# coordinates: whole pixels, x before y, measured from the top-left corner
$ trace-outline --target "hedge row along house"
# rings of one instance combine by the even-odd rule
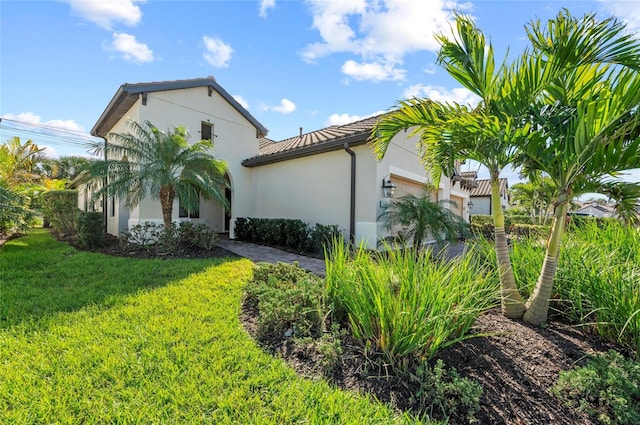
[[[278,218],[300,219],[310,224],[337,224],[346,238],[373,248],[390,233],[384,230],[379,218],[384,206],[393,199],[410,193],[421,197],[428,177],[417,155],[415,140],[401,133],[395,137],[384,159],[378,163],[368,142],[373,125],[379,117],[373,117],[343,125],[332,126],[307,133],[300,132],[294,136],[277,142],[267,138],[267,129],[216,82],[213,77],[186,80],[129,84],[121,85],[91,131],[92,135],[103,138],[109,144],[109,133],[124,133],[129,131],[129,120],[140,122],[149,121],[163,131],[182,124],[191,132],[191,140],[210,139],[215,145],[213,154],[227,163],[230,189],[225,192],[231,210],[209,201],[201,200],[199,211],[189,214],[175,201],[173,211],[175,221],[204,222],[218,232],[228,232],[233,239],[235,220],[240,217]],[[146,199],[133,209],[127,210],[119,199],[106,199],[106,232],[116,235],[133,225],[148,221],[162,223],[162,216],[158,201]],[[468,221],[468,204],[473,181],[457,174],[449,178],[443,178],[439,188],[431,194],[433,200],[450,199],[458,206],[453,210]],[[80,187],[79,194],[79,207],[85,210],[91,203],[86,201],[92,194]],[[389,189],[392,185],[395,189],[393,195]]]

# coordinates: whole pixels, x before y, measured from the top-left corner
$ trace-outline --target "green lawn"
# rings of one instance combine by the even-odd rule
[[[131,260],[78,251],[53,240],[45,231],[37,230],[28,236],[8,242],[0,251],[0,416],[2,423],[14,424],[52,423],[61,424],[94,423],[142,424],[205,423],[277,424],[294,423],[410,423],[414,421],[367,397],[335,389],[325,382],[302,379],[281,361],[261,351],[244,331],[238,319],[243,285],[251,274],[252,264],[246,260]]]

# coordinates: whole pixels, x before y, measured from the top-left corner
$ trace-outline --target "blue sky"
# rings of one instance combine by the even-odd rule
[[[454,9],[471,15],[493,43],[500,58],[509,50],[519,54],[525,45],[524,25],[533,19],[547,20],[565,6],[575,15],[596,11],[602,17],[614,15],[627,22],[631,29],[640,30],[640,1],[520,1],[358,0],[327,1],[305,0],[220,1],[110,0],[12,1],[0,0],[0,141],[17,135],[47,146],[58,155],[87,154],[81,143],[121,84],[212,76],[268,129],[270,138],[278,140],[298,134],[300,126],[306,131],[352,121],[389,109],[397,100],[414,96],[473,103],[473,97],[435,64],[437,45],[433,34],[448,31]],[[38,134],[43,128],[64,130],[55,137]]]

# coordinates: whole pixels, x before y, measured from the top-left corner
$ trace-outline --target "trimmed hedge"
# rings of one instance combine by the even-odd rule
[[[48,219],[54,231],[67,236],[75,235],[76,232],[75,217],[78,210],[78,193],[74,190],[53,190],[42,193],[41,197],[44,216]]]
[[[532,225],[529,217],[517,216],[513,215],[511,216],[505,216],[505,231],[511,235],[524,237],[545,235],[549,232],[550,226]],[[473,215],[471,218],[471,228],[474,234],[483,236],[488,239],[492,239],[494,231],[493,218],[491,215]]]
[[[103,214],[101,212],[83,211],[79,210],[76,219],[78,243],[82,246],[90,248],[102,246],[104,243]]]
[[[301,220],[297,219],[283,219],[253,218],[241,217],[236,219],[235,226],[235,235],[237,239],[249,242],[278,246],[297,252],[309,252],[322,253],[325,245],[331,241],[334,237],[342,235],[337,225],[327,225],[317,224],[311,227]]]

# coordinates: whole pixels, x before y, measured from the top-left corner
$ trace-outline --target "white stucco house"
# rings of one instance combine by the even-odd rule
[[[470,197],[469,212],[472,215],[491,215],[493,212],[491,202],[491,185],[489,179],[476,179],[475,181],[476,187],[472,189]],[[509,201],[508,180],[505,178],[499,178],[500,194],[500,202],[503,210],[507,210],[509,207]],[[461,173],[468,178],[472,177],[470,173],[476,173],[474,172]]]
[[[401,133],[394,138],[383,160],[378,163],[367,141],[378,116],[343,125],[329,127],[277,141],[267,139],[267,129],[259,122],[211,77],[186,80],[129,84],[120,86],[91,131],[92,135],[104,138],[109,144],[108,133],[129,132],[128,120],[149,121],[163,130],[179,125],[187,126],[194,140],[211,138],[215,146],[212,154],[228,163],[231,190],[226,191],[231,208],[228,212],[216,204],[201,199],[199,212],[188,218],[176,199],[173,211],[175,221],[187,220],[206,223],[218,232],[228,232],[234,238],[234,222],[239,217],[282,218],[300,219],[310,224],[337,224],[346,236],[375,249],[378,240],[388,236],[378,218],[387,199],[382,186],[391,183],[396,186],[394,198],[409,193],[420,194],[427,179],[426,173],[417,156],[416,141]],[[163,222],[159,202],[147,198],[129,212],[118,199],[107,199],[106,204],[106,227],[108,232],[115,235],[133,225],[146,221]],[[468,204],[471,188],[464,179],[442,178],[440,186],[431,196],[435,199],[450,199],[460,206],[458,213],[468,220]],[[81,188],[78,205],[83,209],[87,194]]]

